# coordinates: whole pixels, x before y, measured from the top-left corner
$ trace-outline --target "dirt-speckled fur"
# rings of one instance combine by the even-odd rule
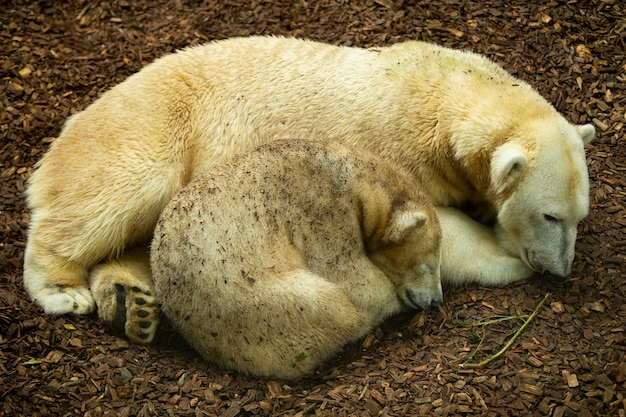
[[[163,311],[186,340],[208,360],[252,375],[291,378],[309,373],[344,345],[365,335],[385,318],[407,308],[427,308],[440,305],[443,298],[439,273],[441,232],[434,207],[418,190],[413,180],[404,170],[361,152],[334,143],[289,140],[274,142],[239,156],[190,183],[166,206],[156,227],[151,252],[151,266],[157,292]]]

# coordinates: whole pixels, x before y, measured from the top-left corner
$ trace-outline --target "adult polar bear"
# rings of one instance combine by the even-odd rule
[[[145,256],[116,259],[132,244],[149,241],[159,213],[172,196],[193,178],[232,155],[261,143],[280,138],[323,138],[366,149],[409,170],[438,207],[443,231],[442,278],[453,282],[470,281],[498,285],[529,277],[535,271],[567,276],[573,260],[577,224],[588,212],[588,176],[583,146],[595,137],[592,125],[573,126],[525,82],[521,82],[483,56],[413,41],[372,49],[341,47],[283,37],[248,37],[220,41],[192,47],[160,59],[110,90],[86,109],[70,118],[30,179],[26,197],[32,211],[24,266],[24,283],[31,297],[48,313],[88,313],[95,307],[89,279],[103,320],[113,321],[112,314],[128,314],[126,333],[138,306],[130,300],[152,301],[150,273],[144,267]],[[495,227],[481,225],[459,211],[445,207],[472,208],[472,215],[482,221],[495,220]],[[90,268],[104,260],[104,264],[89,276]],[[139,291],[141,298],[127,295]]]

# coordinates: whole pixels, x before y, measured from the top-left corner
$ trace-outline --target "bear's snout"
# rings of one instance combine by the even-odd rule
[[[432,308],[436,308],[440,307],[443,303],[443,299],[441,298],[437,299],[435,299],[431,300],[431,304],[430,307]]]
[[[531,268],[541,276],[549,276],[554,277],[550,280],[563,281],[570,275],[573,258],[564,256],[559,259],[551,259],[548,261],[545,260],[546,256],[542,257],[537,251],[532,250],[528,250],[527,255],[528,263]]]
[[[430,308],[435,308],[441,306],[443,303],[443,296],[440,294],[432,294],[428,291],[415,288],[407,288],[405,291],[405,303],[410,307],[414,309],[421,309],[426,310]]]

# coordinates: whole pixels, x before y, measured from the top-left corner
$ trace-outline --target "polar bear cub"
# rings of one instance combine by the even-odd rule
[[[172,199],[163,211],[156,227],[151,250],[151,266],[157,293],[163,311],[183,337],[205,358],[222,366],[257,376],[295,378],[312,372],[326,359],[347,343],[365,335],[385,318],[404,309],[424,309],[441,304],[443,298],[439,272],[441,232],[434,208],[418,190],[412,178],[399,167],[381,161],[366,153],[328,142],[289,140],[273,142],[236,157],[192,182]]]

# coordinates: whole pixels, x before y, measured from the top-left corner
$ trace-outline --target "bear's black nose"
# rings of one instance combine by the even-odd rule
[[[440,299],[435,299],[431,301],[431,308],[436,308],[442,305],[443,301]]]

